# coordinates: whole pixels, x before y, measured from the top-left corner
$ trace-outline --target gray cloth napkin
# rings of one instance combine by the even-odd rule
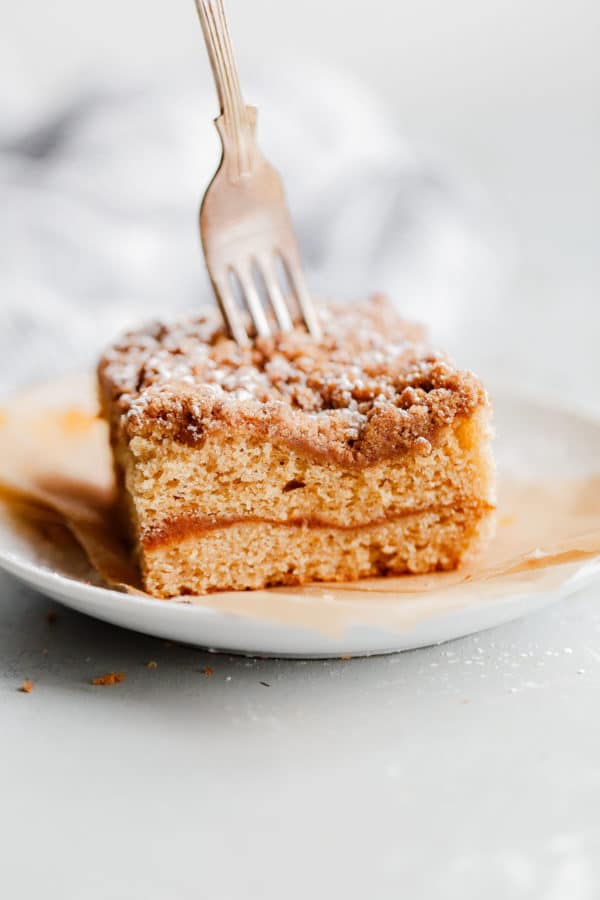
[[[212,121],[217,112],[213,86],[181,72],[140,82],[85,86],[37,121],[12,130],[0,115],[0,386],[3,390],[68,369],[88,366],[116,333],[151,317],[169,318],[212,301],[198,238],[197,213],[201,195],[219,160],[219,143]],[[308,283],[315,294],[351,302],[378,288],[387,291],[405,313],[433,323],[436,336],[449,341],[464,329],[470,305],[496,278],[497,262],[472,193],[412,150],[397,132],[388,112],[360,86],[338,74],[309,65],[290,63],[276,67],[248,67],[255,75],[244,79],[246,99],[260,107],[259,139],[266,154],[283,174],[307,269]]]

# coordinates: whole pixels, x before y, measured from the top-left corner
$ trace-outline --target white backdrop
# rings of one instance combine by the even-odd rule
[[[289,2],[229,0],[228,6],[235,43],[243,58],[246,73],[276,50],[279,59],[310,57],[322,64],[340,66],[363,81],[389,103],[392,123],[411,141],[482,187],[500,230],[511,237],[501,243],[510,280],[503,286],[498,306],[472,304],[478,340],[469,344],[469,360],[483,369],[507,368],[507,359],[535,384],[564,391],[569,397],[576,389],[593,403],[600,373],[594,352],[600,324],[596,310],[599,287],[600,181],[598,162],[600,147],[600,55],[597,51],[600,7],[595,0],[454,0],[422,0],[417,4],[347,0]],[[0,134],[33,120],[49,105],[91,80],[124,81],[181,66],[199,86],[206,85],[208,73],[192,0],[173,2],[106,0],[100,5],[58,0],[51,4],[2,2],[0,40]]]

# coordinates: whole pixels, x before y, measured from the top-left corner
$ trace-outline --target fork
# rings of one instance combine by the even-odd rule
[[[214,121],[222,142],[222,157],[218,169],[205,193],[200,210],[200,232],[205,259],[215,294],[231,336],[241,345],[251,340],[246,328],[247,318],[239,301],[246,305],[256,336],[269,337],[275,330],[288,331],[295,326],[289,304],[291,300],[310,334],[317,340],[321,335],[319,320],[305,282],[297,240],[295,236],[280,177],[260,151],[256,142],[256,108],[244,104],[226,21],[223,0],[195,0],[216,85],[221,114]]]

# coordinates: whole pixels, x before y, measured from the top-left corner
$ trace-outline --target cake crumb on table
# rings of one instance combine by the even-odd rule
[[[215,673],[215,669],[209,666],[205,666],[202,670],[201,669],[202,673],[205,677],[212,677]]]
[[[157,668],[158,663],[154,660],[149,660],[146,665],[148,669],[153,669]]]
[[[125,673],[110,672],[92,679],[91,684],[97,686],[112,686],[121,682],[126,678]]]
[[[31,693],[34,686],[34,682],[30,680],[26,679],[22,683],[19,688],[19,691],[25,693]]]

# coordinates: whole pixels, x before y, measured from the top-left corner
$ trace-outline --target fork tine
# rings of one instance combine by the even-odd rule
[[[261,337],[269,337],[271,334],[271,328],[253,279],[251,271],[245,269],[241,275],[235,273],[240,283],[243,295],[258,336]]]
[[[293,328],[293,323],[284,298],[283,293],[279,284],[275,270],[273,261],[266,257],[262,257],[257,264],[260,273],[264,281],[268,297],[274,311],[279,328],[283,331],[291,331]]]
[[[227,326],[233,339],[240,345],[244,345],[249,343],[249,338],[245,328],[243,322],[239,307],[231,289],[226,275],[218,279],[212,278],[213,287]]]
[[[293,290],[295,294],[304,322],[310,334],[318,341],[322,335],[320,324],[305,282],[301,266],[295,253],[286,256],[280,254]]]

